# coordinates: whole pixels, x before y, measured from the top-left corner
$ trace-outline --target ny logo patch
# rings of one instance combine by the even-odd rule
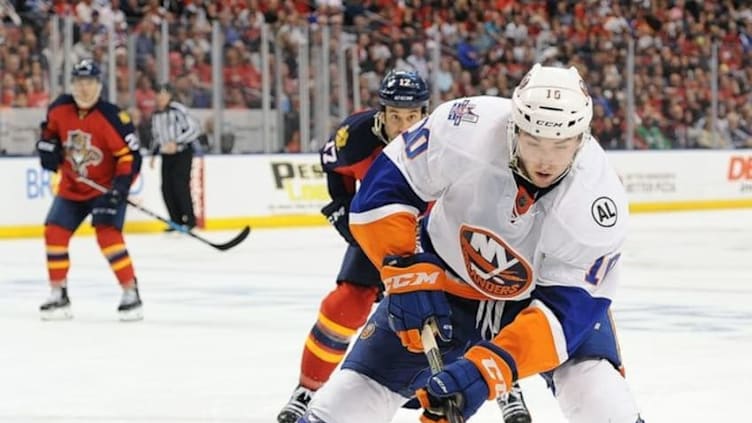
[[[507,299],[514,298],[525,292],[532,285],[533,275],[532,268],[529,262],[496,234],[483,228],[463,224],[460,229],[460,245],[467,273],[470,278],[469,283],[479,291],[494,299]]]

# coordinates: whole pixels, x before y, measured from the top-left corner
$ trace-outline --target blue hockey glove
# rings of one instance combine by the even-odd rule
[[[42,139],[37,141],[36,146],[39,155],[42,168],[52,172],[56,172],[60,164],[63,162],[64,158],[62,146],[58,140],[46,140]]]
[[[385,299],[387,303],[388,317],[390,327],[398,336],[403,344],[409,351],[417,353],[423,351],[421,332],[423,326],[429,318],[435,318],[440,338],[445,341],[451,340],[452,336],[451,309],[443,289],[446,278],[445,270],[439,258],[432,253],[421,253],[403,257],[397,256],[389,256],[385,258],[384,265],[381,270],[381,276],[388,294]]]
[[[460,413],[466,419],[475,414],[488,397],[488,388],[480,372],[474,364],[465,358],[461,358],[446,366],[444,370],[429,378],[426,387],[418,390],[416,395],[425,411],[424,415],[437,421],[441,421],[442,411],[448,399],[456,399]]]
[[[487,341],[482,341],[468,350],[463,357],[445,366],[443,370],[429,378],[426,387],[418,390],[416,394],[423,408],[431,415],[437,414],[436,410],[441,410],[446,400],[450,398],[459,399],[458,403],[461,413],[466,419],[475,414],[485,400],[493,400],[511,388],[517,377],[514,361],[506,351],[492,343]]]
[[[114,178],[112,186],[110,190],[103,194],[104,201],[113,207],[117,207],[123,204],[127,199],[130,187],[131,181],[129,176],[119,175]]]
[[[336,198],[321,209],[321,212],[347,242],[351,245],[357,245],[357,243],[350,231],[349,226],[349,211],[351,198]]]

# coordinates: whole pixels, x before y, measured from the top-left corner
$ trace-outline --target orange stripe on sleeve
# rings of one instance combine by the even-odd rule
[[[130,153],[131,149],[127,146],[126,146],[115,152],[112,154],[116,157],[119,157]]]
[[[416,232],[417,219],[415,214],[405,211],[401,211],[367,223],[353,223],[351,218],[350,230],[360,246],[379,271],[382,267],[383,259],[389,255],[405,255],[414,253],[416,246]]]
[[[134,158],[133,154],[127,154],[122,156],[118,157],[116,164],[116,175],[129,175],[134,173]]]
[[[519,314],[512,323],[507,326],[494,338],[493,343],[508,352],[516,362],[519,379],[553,369],[565,361],[567,357],[560,357],[548,318],[542,310],[536,307],[528,307]]]

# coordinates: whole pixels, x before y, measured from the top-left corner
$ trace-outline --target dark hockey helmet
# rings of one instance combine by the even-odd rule
[[[379,101],[382,107],[388,106],[398,108],[415,108],[420,107],[427,111],[430,94],[426,82],[421,78],[419,74],[413,71],[397,70],[392,70],[382,80],[378,93]]]
[[[72,77],[77,78],[81,78],[88,77],[93,78],[100,79],[101,75],[101,71],[94,61],[90,59],[84,59],[75,64],[72,70]]]

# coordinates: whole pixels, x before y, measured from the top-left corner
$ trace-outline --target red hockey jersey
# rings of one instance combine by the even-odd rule
[[[64,153],[64,160],[61,166],[62,173],[57,193],[60,197],[76,201],[84,201],[102,194],[88,185],[76,181],[75,176],[84,176],[109,189],[115,176],[126,175],[133,181],[140,170],[141,158],[138,138],[128,113],[119,109],[115,104],[100,100],[88,111],[79,110],[72,96],[67,94],[61,96],[49,106],[46,119],[42,126],[42,138],[61,142]]]

